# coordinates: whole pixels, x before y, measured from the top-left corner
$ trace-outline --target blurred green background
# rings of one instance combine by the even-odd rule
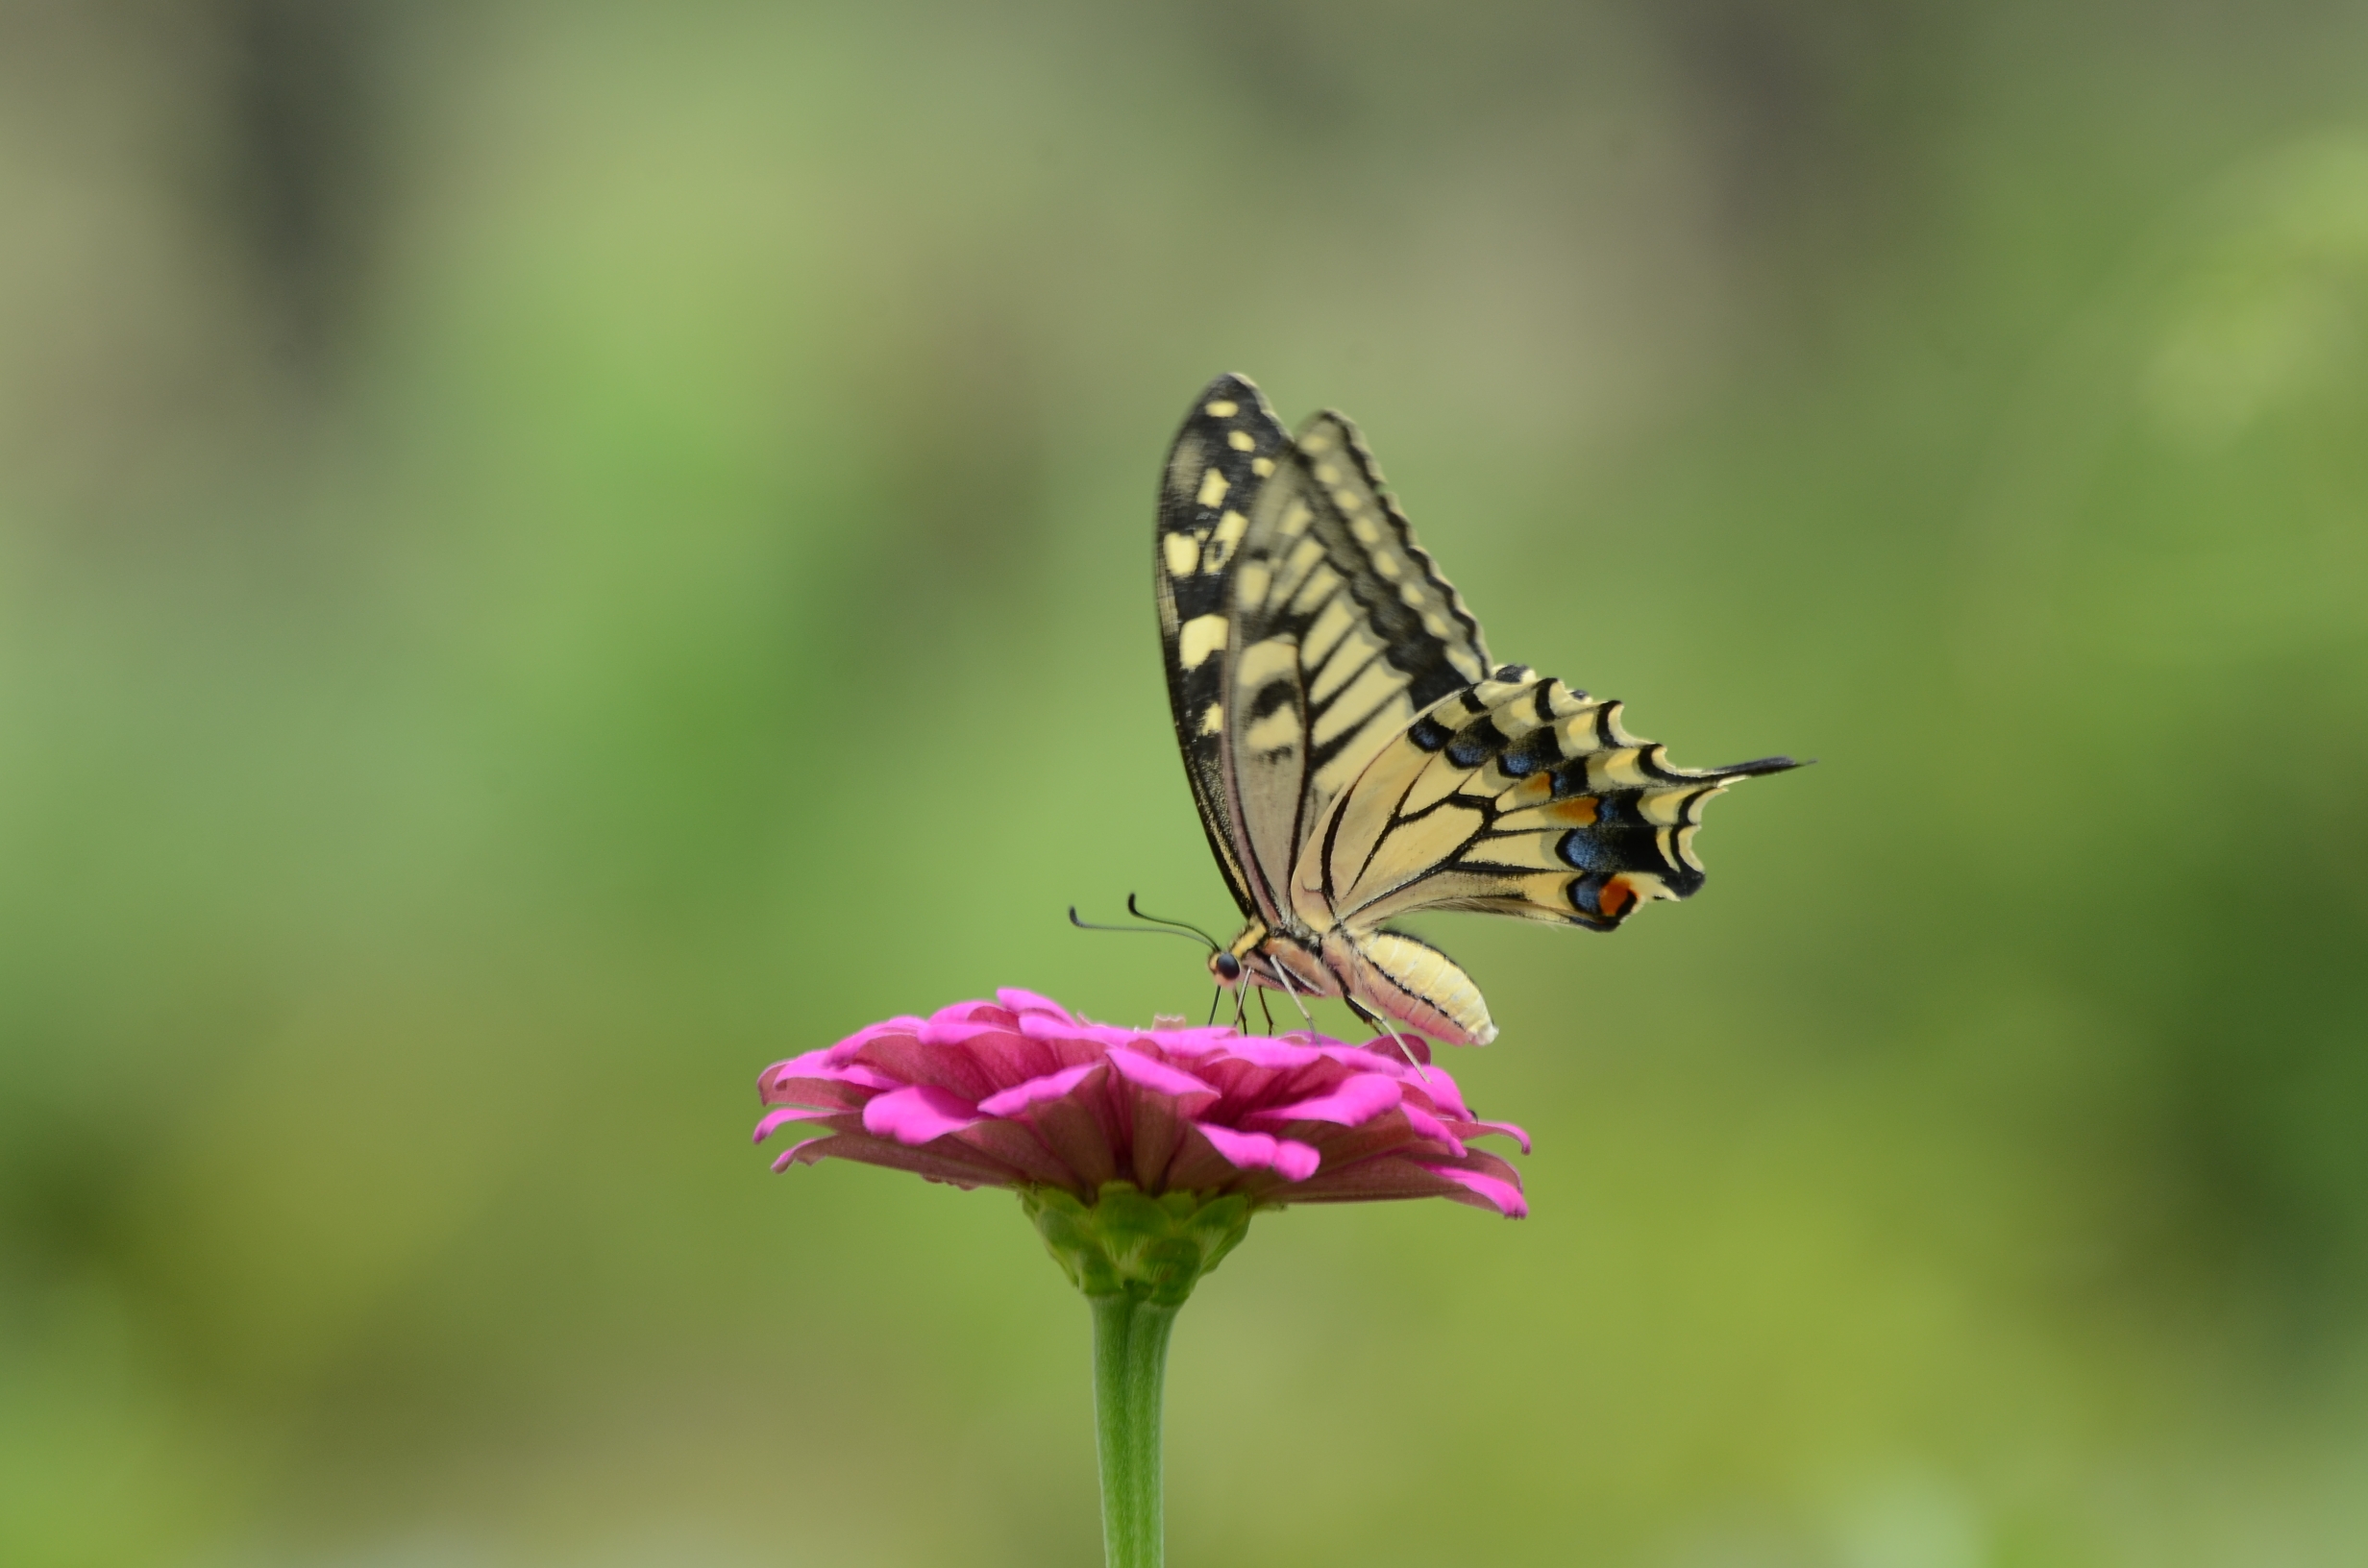
[[[1205,1004],[1190,949],[1071,932],[1067,902],[1229,919],[1169,737],[1148,592],[1150,507],[1163,443],[1207,376],[1256,376],[1286,416],[1348,409],[1500,653],[1629,700],[1631,723],[1697,766],[1786,749],[1821,766],[1740,790],[1712,814],[1709,890],[1610,939],[1465,919],[1431,928],[1487,985],[1504,1039],[1453,1061],[1477,1103],[1536,1132],[1526,1225],[1435,1203],[1268,1217],[1182,1319],[1169,1416],[1172,1556],[1188,1565],[1600,1564],[1639,1568],[2060,1568],[2368,1560],[2368,11],[2356,4],[1816,3],[780,5],[0,0],[0,1560],[28,1566],[1095,1564],[1085,1315],[1009,1200],[835,1164],[776,1180],[746,1142],[758,1066],[879,1017],[1021,983],[1119,1020]]]

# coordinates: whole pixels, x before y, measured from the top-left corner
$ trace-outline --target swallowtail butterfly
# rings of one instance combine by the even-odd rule
[[[1203,827],[1246,923],[1209,962],[1221,983],[1344,999],[1373,1022],[1383,1014],[1443,1042],[1487,1043],[1496,1033],[1477,985],[1442,951],[1385,923],[1420,910],[1471,910],[1610,931],[1644,901],[1690,895],[1705,876],[1691,845],[1705,804],[1739,779],[1795,766],[1781,756],[1699,772],[1671,767],[1663,748],[1622,729],[1619,705],[1490,657],[1479,625],[1420,547],[1353,426],[1328,409],[1287,433],[1251,381],[1223,375],[1204,388],[1173,440],[1156,515],[1156,596],[1174,725]]]

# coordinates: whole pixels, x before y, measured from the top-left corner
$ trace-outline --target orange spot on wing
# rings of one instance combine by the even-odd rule
[[[1598,897],[1598,906],[1605,917],[1616,919],[1623,916],[1636,900],[1636,893],[1623,878],[1614,877],[1607,880]]]
[[[1599,803],[1594,796],[1574,796],[1546,806],[1546,814],[1550,819],[1578,826],[1590,826],[1596,822]]]

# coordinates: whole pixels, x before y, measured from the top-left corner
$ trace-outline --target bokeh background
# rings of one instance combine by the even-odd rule
[[[1640,1568],[2075,1568],[2356,1564],[2368,1553],[2368,10],[2355,4],[1692,0],[1542,5],[892,0],[857,5],[10,0],[0,6],[0,1559],[43,1568],[1098,1562],[1085,1315],[1009,1200],[835,1165],[774,1179],[746,1141],[758,1066],[876,1018],[1022,983],[1119,1020],[1205,1004],[1190,948],[1071,932],[1065,904],[1230,919],[1172,750],[1147,594],[1150,503],[1164,441],[1207,376],[1250,373],[1286,415],[1350,410],[1500,652],[1629,700],[1631,723],[1695,765],[1788,750],[1820,766],[1739,790],[1712,815],[1707,892],[1607,938],[1465,919],[1432,927],[1488,986],[1504,1039],[1455,1063],[1479,1104],[1536,1132],[1526,1225],[1432,1204],[1270,1216],[1182,1319],[1170,1396],[1171,1546],[1179,1565],[1599,1564]]]

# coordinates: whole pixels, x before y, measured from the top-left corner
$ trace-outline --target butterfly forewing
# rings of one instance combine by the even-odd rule
[[[1253,860],[1253,882],[1278,888],[1333,797],[1424,707],[1486,675],[1489,663],[1478,626],[1419,547],[1347,420],[1327,412],[1307,423],[1257,498],[1235,571],[1231,655],[1224,693],[1227,789],[1240,843]]]
[[[1486,677],[1492,667],[1479,625],[1418,543],[1351,422],[1328,409],[1307,422],[1295,435],[1290,494],[1308,505],[1307,536],[1321,546],[1320,560],[1301,548],[1305,573],[1279,572],[1275,614],[1307,627],[1302,651],[1310,730],[1310,827],[1321,810],[1405,724],[1439,699]]]
[[[1289,438],[1255,386],[1240,377],[1220,377],[1202,391],[1172,444],[1163,478],[1155,541],[1155,588],[1171,703],[1180,749],[1210,847],[1245,915],[1261,911],[1243,857],[1236,848],[1223,764],[1224,686],[1233,616],[1232,586],[1250,510],[1289,445]]]

